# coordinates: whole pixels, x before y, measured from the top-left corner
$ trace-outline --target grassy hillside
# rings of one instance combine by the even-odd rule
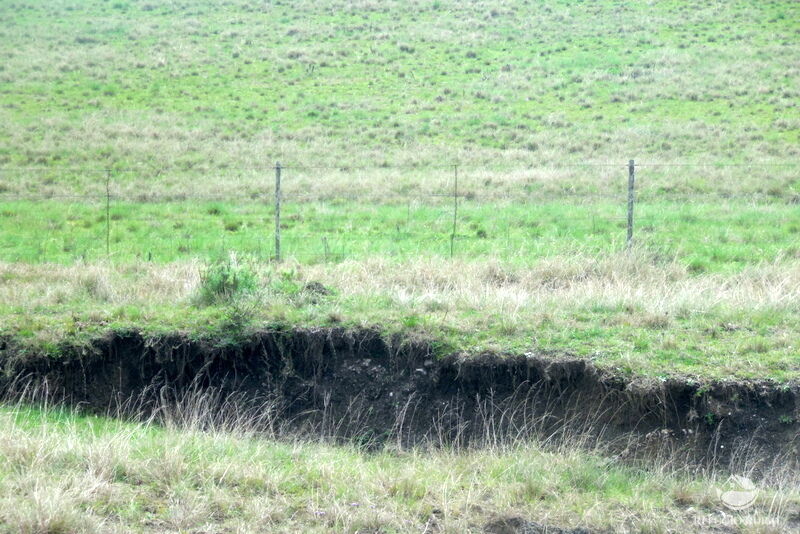
[[[671,2],[564,1],[412,2],[289,2],[225,1],[173,2],[100,0],[47,2],[21,0],[0,5],[0,54],[3,58],[0,116],[4,124],[0,164],[16,166],[98,166],[143,164],[185,170],[195,168],[225,169],[273,163],[345,166],[368,163],[550,163],[567,160],[685,160],[711,162],[790,160],[799,154],[800,120],[797,109],[800,7],[792,1],[703,3]]]
[[[288,196],[282,207],[282,254],[305,263],[331,262],[382,256],[402,260],[430,257],[491,258],[523,266],[556,256],[616,254],[625,248],[626,217],[624,197],[591,199],[567,198],[544,200],[532,196],[503,200],[459,199],[458,214],[454,233],[453,199],[430,197],[395,197],[386,203],[366,204],[358,200],[300,201]],[[140,203],[114,200],[107,214],[104,200],[65,206],[62,198],[43,201],[8,201],[0,209],[0,245],[4,261],[69,263],[110,259],[116,263],[146,260],[160,263],[195,257],[210,258],[225,257],[229,249],[267,261],[274,257],[274,209],[260,201],[196,201]],[[657,201],[643,199],[635,208],[635,245],[659,265],[679,260],[692,273],[729,273],[766,263],[796,261],[800,256],[798,206],[781,202],[756,202],[745,200],[706,200],[701,202]]]
[[[115,331],[139,331],[149,340],[176,333],[226,346],[264,328],[367,326],[429,342],[438,355],[460,352],[571,353],[641,384],[679,375],[688,381],[749,380],[766,392],[800,381],[800,2],[789,0],[716,2],[597,0],[356,0],[0,0],[0,357],[60,356]],[[800,481],[795,473],[744,450],[729,451],[732,472],[757,478],[756,506],[734,514],[721,506],[717,491],[734,489],[727,472],[685,466],[680,455],[660,454],[640,465],[576,439],[561,443],[496,443],[484,449],[386,447],[370,451],[300,438],[238,412],[227,418],[199,402],[164,406],[144,424],[6,402],[0,406],[0,533],[222,532],[514,532],[535,530],[528,522],[618,532],[787,532],[800,526]],[[283,262],[274,262],[274,164],[283,163]],[[630,251],[626,246],[627,161],[636,159],[636,231]],[[786,414],[776,424],[796,424]]]
[[[224,1],[170,2],[93,0],[1,3],[0,15],[0,240],[2,333],[44,350],[119,326],[159,332],[171,326],[200,335],[224,326],[231,303],[197,304],[198,277],[205,263],[238,252],[259,276],[247,317],[249,328],[277,321],[298,324],[376,324],[437,338],[446,349],[503,350],[555,349],[575,352],[624,371],[793,379],[800,373],[796,352],[798,236],[800,97],[800,8],[796,2],[522,2],[270,2]],[[273,255],[273,177],[275,160],[284,163],[283,267],[265,265]],[[625,255],[627,159],[637,159],[636,231],[633,254]],[[304,283],[317,280],[334,293],[310,304],[298,296]],[[458,172],[458,217],[454,218],[455,164]]]

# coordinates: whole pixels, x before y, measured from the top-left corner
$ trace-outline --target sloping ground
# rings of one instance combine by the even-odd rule
[[[797,472],[778,467],[755,481],[757,489],[753,505],[742,513],[728,510],[720,492],[735,491],[734,478],[721,471],[685,468],[666,462],[634,465],[607,457],[602,450],[581,451],[573,444],[550,448],[534,441],[481,448],[422,447],[398,448],[395,443],[369,451],[353,442],[336,445],[315,439],[295,439],[252,427],[262,418],[230,411],[219,418],[209,417],[209,396],[191,396],[180,402],[162,404],[156,418],[141,423],[81,414],[62,408],[39,409],[22,404],[0,408],[0,533],[37,532],[87,534],[133,533],[278,534],[346,532],[352,534],[404,533],[543,534],[640,534],[644,532],[728,534],[795,533],[800,525],[800,489]]]
[[[454,354],[438,360],[427,343],[385,338],[375,331],[328,328],[262,332],[237,345],[216,345],[176,336],[150,340],[133,331],[95,340],[89,349],[64,347],[62,357],[21,355],[10,341],[0,345],[0,359],[3,363],[2,388],[13,395],[27,379],[48,383],[48,390],[74,403],[100,411],[123,408],[133,397],[138,410],[172,395],[177,397],[193,391],[214,391],[219,403],[234,401],[244,410],[271,407],[281,424],[296,431],[358,440],[369,445],[395,440],[403,444],[428,443],[467,445],[494,444],[527,436],[605,445],[622,457],[650,456],[667,452],[686,454],[687,459],[715,464],[775,460],[797,463],[800,449],[800,386],[766,382],[700,382],[688,379],[632,380],[596,368],[588,361],[555,354]]]

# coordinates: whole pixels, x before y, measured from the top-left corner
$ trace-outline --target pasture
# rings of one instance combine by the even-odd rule
[[[783,0],[752,2],[509,0],[480,1],[16,0],[0,3],[0,385],[0,532],[53,533],[80,532],[528,532],[557,527],[566,532],[790,532],[800,524],[797,442],[800,363],[800,3]],[[178,395],[184,376],[174,378],[176,399],[128,410],[82,402],[80,384],[105,376],[136,378],[147,357],[163,363],[163,379],[194,347],[206,363],[285,365],[281,400],[308,402],[310,414],[355,402],[348,390],[377,388],[389,368],[399,382],[376,391],[372,409],[433,390],[489,398],[503,385],[502,358],[561,362],[566,376],[542,376],[539,385],[513,381],[514,388],[581,388],[587,376],[642,401],[615,406],[645,422],[633,431],[609,419],[586,434],[546,431],[513,440],[488,423],[481,447],[446,439],[410,447],[381,427],[349,438],[291,428],[292,418]],[[720,500],[721,491],[735,489],[730,474],[753,477],[760,493],[751,508],[731,512]],[[375,333],[392,351],[351,362],[346,340]],[[302,338],[310,332],[327,339],[317,355],[340,354],[305,377]],[[469,373],[442,374],[458,361],[495,362],[472,390]],[[281,162],[281,262],[275,259],[275,165]],[[627,244],[628,160],[636,160],[633,242]],[[14,369],[44,380],[19,396]],[[117,349],[135,337],[139,352],[123,362]],[[289,336],[286,347],[262,344],[280,334]],[[72,398],[82,409],[51,403]]]

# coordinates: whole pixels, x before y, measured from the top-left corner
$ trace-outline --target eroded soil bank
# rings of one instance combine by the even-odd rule
[[[266,400],[282,426],[374,443],[390,440],[411,444],[427,441],[442,444],[477,445],[530,436],[589,444],[602,443],[622,457],[681,451],[696,461],[723,462],[758,458],[797,462],[800,449],[800,385],[779,385],[768,382],[703,382],[687,379],[651,380],[631,379],[598,369],[588,361],[556,354],[507,354],[453,355],[436,360],[428,343],[384,337],[374,330],[300,329],[289,331],[264,331],[234,345],[216,345],[175,336],[149,340],[132,331],[96,340],[90,348],[65,348],[60,357],[22,355],[11,342],[0,342],[1,388],[10,395],[31,378],[68,402],[99,411],[112,410],[131,397],[139,398],[139,408],[156,399],[192,391],[216,391],[218,400],[234,395],[245,405],[263,407]]]

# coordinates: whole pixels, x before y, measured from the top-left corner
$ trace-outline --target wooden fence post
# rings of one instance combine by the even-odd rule
[[[454,167],[454,185],[453,194],[454,204],[453,223],[450,244],[450,257],[453,258],[454,254],[454,243],[456,235],[457,229],[458,205],[458,166],[457,163]]]
[[[627,238],[626,247],[628,250],[632,247],[633,235],[633,227],[634,221],[633,217],[634,207],[635,185],[635,167],[634,160],[630,159],[628,167],[629,174],[628,181],[628,192],[627,215]]]
[[[275,169],[275,261],[280,262],[281,260],[281,225],[280,221],[281,199],[281,166],[279,162],[276,162]]]
[[[106,174],[106,239],[106,255],[108,259],[110,252],[110,187],[111,171],[107,169]]]

